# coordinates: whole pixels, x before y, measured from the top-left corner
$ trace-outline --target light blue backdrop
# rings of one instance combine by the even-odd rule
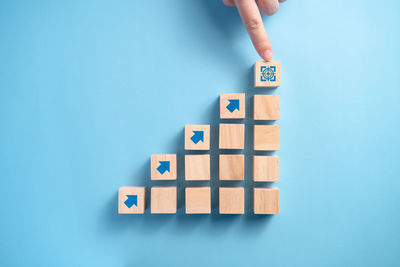
[[[258,59],[234,9],[225,7],[218,1],[183,1],[3,1],[0,5],[0,194],[1,221],[0,226],[0,266],[340,266],[400,266],[400,232],[399,103],[400,99],[399,50],[400,3],[395,0],[383,2],[361,0],[323,1],[286,1],[276,15],[264,19],[277,58],[282,64],[282,86],[276,90],[253,89],[252,64]],[[185,124],[212,123],[212,160],[217,156],[218,95],[223,92],[247,92],[247,116],[251,116],[251,96],[255,93],[281,94],[281,150],[276,153],[280,158],[281,181],[273,184],[281,189],[281,215],[260,217],[251,215],[251,161],[247,161],[245,183],[217,182],[217,165],[213,160],[213,214],[209,216],[189,216],[184,214],[183,187],[189,184],[182,181],[183,129]],[[179,185],[179,211],[176,216],[146,215],[117,215],[117,189],[124,185],[162,185]],[[217,214],[217,185],[244,185],[246,189],[246,216],[221,216]],[[149,158],[152,153],[172,153],[179,152],[179,178],[178,182],[152,183],[149,179]],[[251,128],[246,128],[246,145],[251,146]],[[246,148],[247,160],[252,153]]]

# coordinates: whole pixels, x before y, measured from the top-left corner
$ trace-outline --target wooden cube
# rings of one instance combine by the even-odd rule
[[[211,212],[211,191],[210,187],[186,187],[185,192],[186,203],[185,206],[186,210],[186,214],[210,214]]]
[[[220,118],[223,119],[240,119],[245,118],[245,94],[243,93],[239,93],[235,94],[220,94]]]
[[[151,190],[151,213],[166,214],[172,214],[176,213],[177,207],[177,187],[175,186],[172,186],[168,187],[152,187]]]
[[[120,187],[118,193],[118,213],[121,214],[143,214],[145,210],[145,187]]]
[[[277,156],[253,156],[253,180],[257,182],[274,182],[279,181],[279,157]]]
[[[222,180],[244,180],[244,155],[242,154],[229,154],[231,155],[224,154],[220,154],[219,157],[219,179]]]
[[[177,158],[176,154],[154,154],[152,155],[151,156],[151,180],[176,180],[177,176]]]
[[[254,150],[267,150],[271,151],[276,150],[280,150],[280,126],[276,125],[254,125]]]
[[[209,154],[206,154],[202,155],[185,155],[185,180],[210,180],[210,156]]]
[[[254,77],[255,81],[254,86],[257,87],[276,87],[280,86],[281,74],[281,66],[279,61],[273,61],[269,62],[261,61],[256,61],[255,64],[254,72],[255,76]]]
[[[244,128],[244,124],[220,124],[219,127],[219,148],[222,149],[244,149],[244,137],[245,133]]]
[[[244,188],[242,187],[220,187],[219,190],[219,213],[222,214],[244,214]]]
[[[254,95],[254,107],[253,105],[254,113],[253,111],[254,116],[254,120],[279,120],[280,114],[280,96],[278,95]]]
[[[279,214],[279,197],[280,199],[279,193],[280,193],[278,188],[254,188],[254,196],[253,194],[254,200],[253,199],[254,205],[254,214]]]
[[[185,150],[209,150],[210,148],[210,125],[185,125]]]

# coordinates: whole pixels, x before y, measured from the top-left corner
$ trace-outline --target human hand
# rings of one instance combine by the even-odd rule
[[[254,46],[260,57],[267,61],[272,60],[273,56],[272,46],[271,45],[263,24],[263,22],[260,13],[260,9],[263,14],[267,15],[271,15],[275,13],[279,8],[279,3],[286,0],[222,0],[225,5],[230,6],[236,6],[238,10],[244,25],[249,35]]]

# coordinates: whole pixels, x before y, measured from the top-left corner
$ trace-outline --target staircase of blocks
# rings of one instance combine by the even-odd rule
[[[245,119],[245,93],[233,93],[235,94],[220,94],[220,118],[227,120],[232,119],[233,123],[219,123],[219,150],[242,151],[245,147],[245,123],[236,123],[237,119]],[[204,151],[204,154],[186,154],[184,158],[185,181],[210,181],[210,153],[206,152],[210,150],[210,125],[185,125],[184,142],[185,151]],[[177,186],[152,186],[150,192],[150,214],[177,214]],[[145,197],[146,187],[125,186],[118,189],[118,214],[144,214],[146,208]],[[185,191],[185,214],[211,214],[211,186],[186,186]],[[280,190],[276,187],[269,187],[253,186],[253,213],[261,215],[266,214],[279,214]],[[243,186],[222,187],[218,188],[219,198],[219,214],[245,214],[245,191]],[[280,151],[280,125],[271,125],[253,124],[253,151]],[[253,121],[279,121],[280,109],[280,95],[255,94],[253,98]],[[228,181],[241,181],[245,179],[245,155],[236,153],[229,154],[219,153],[219,180]],[[252,178],[254,182],[279,182],[279,157],[274,155],[253,155],[253,173]],[[151,159],[151,180],[177,180],[177,154],[152,154]],[[254,87],[279,87],[281,78],[280,61],[269,62],[256,61],[254,65]]]

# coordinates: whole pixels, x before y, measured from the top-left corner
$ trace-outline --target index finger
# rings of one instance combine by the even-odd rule
[[[264,60],[268,61],[272,60],[273,54],[271,45],[263,24],[259,9],[255,1],[256,0],[234,0],[236,7],[237,7],[242,20],[254,46],[258,53]]]

